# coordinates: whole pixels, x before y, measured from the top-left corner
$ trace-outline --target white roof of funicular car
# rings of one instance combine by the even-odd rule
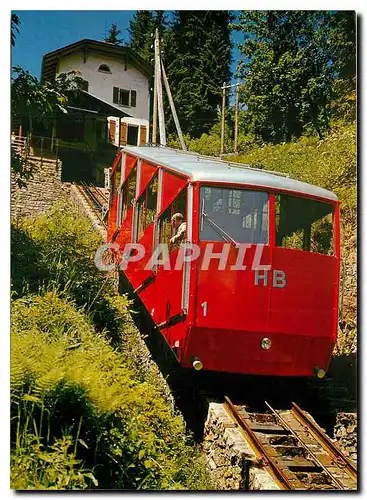
[[[215,158],[160,146],[150,146],[128,146],[123,148],[123,150],[148,161],[168,168],[176,171],[181,174],[187,175],[192,181],[230,183],[252,185],[267,188],[278,189],[290,191],[335,201],[338,197],[333,193],[325,189],[303,182],[292,179],[285,174],[259,169],[246,164],[233,163]]]

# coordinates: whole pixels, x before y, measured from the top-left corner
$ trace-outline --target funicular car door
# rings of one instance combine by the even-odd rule
[[[187,179],[170,173],[162,169],[160,172],[159,187],[158,215],[156,225],[155,249],[164,246],[168,251],[168,259],[165,264],[158,264],[155,269],[155,278],[154,285],[143,291],[141,295],[145,302],[151,304],[150,312],[156,324],[161,325],[161,330],[172,347],[174,343],[173,336],[176,341],[179,335],[181,319],[184,312],[183,307],[184,266],[176,269],[176,262],[179,249],[179,244],[170,245],[170,240],[173,235],[171,219],[175,213],[182,213],[184,220],[188,224],[187,201]],[[163,259],[164,253],[159,256]],[[169,324],[172,319],[174,324]]]
[[[200,257],[197,263],[198,270],[195,325],[198,329],[191,342],[198,343],[191,349],[207,353],[208,360],[203,359],[204,365],[212,364],[219,367],[234,360],[241,359],[241,363],[246,363],[246,356],[250,356],[250,346],[259,332],[265,332],[268,326],[270,301],[270,288],[266,286],[262,277],[264,273],[264,266],[271,266],[271,247],[269,243],[269,194],[265,191],[241,187],[223,186],[201,186],[198,237],[200,249]],[[222,359],[224,347],[226,351],[226,359]],[[210,253],[214,257],[208,260]]]

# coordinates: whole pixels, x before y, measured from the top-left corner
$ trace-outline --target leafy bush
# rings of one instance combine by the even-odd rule
[[[206,488],[204,467],[197,452],[189,445],[182,420],[171,411],[155,385],[135,380],[122,354],[113,349],[103,334],[96,335],[92,325],[82,312],[77,311],[74,304],[49,291],[43,296],[32,296],[14,300],[12,312],[11,379],[12,402],[13,486],[23,484],[29,487],[86,488],[98,484],[103,488],[166,489]],[[65,462],[59,460],[64,449]],[[54,472],[59,468],[63,470],[61,476]],[[193,468],[193,458],[199,461]],[[63,476],[70,476],[70,484]]]
[[[97,273],[93,260],[95,250],[102,242],[101,238],[86,218],[80,214],[78,208],[73,205],[55,204],[55,206],[44,215],[39,215],[34,218],[23,218],[14,223],[12,229],[12,250],[13,254],[12,265],[12,284],[14,292],[19,296],[25,293],[38,291],[43,288],[57,287],[61,289],[68,288],[68,292],[73,296],[78,305],[90,304],[100,287],[102,273]],[[31,249],[22,248],[26,238],[25,248],[31,241]],[[30,273],[29,267],[30,263],[32,268]],[[23,288],[19,287],[23,283]],[[28,285],[25,289],[24,284]]]
[[[12,286],[13,290],[12,315],[11,405],[12,471],[12,488],[57,489],[116,488],[143,489],[201,489],[207,487],[205,467],[200,454],[185,433],[184,423],[165,398],[160,379],[153,374],[147,375],[139,364],[140,356],[136,343],[136,333],[129,315],[130,303],[125,296],[116,295],[113,279],[95,268],[93,258],[100,239],[87,220],[73,206],[57,205],[45,215],[18,221],[13,227]]]
[[[115,294],[115,282],[113,276],[97,269],[94,263],[95,251],[102,242],[100,235],[94,229],[90,221],[83,215],[75,205],[58,203],[44,215],[39,215],[34,218],[25,218],[18,220],[12,224],[12,259],[11,263],[12,289],[13,296],[21,297],[29,293],[44,293],[51,290],[57,290],[65,296],[71,298],[91,316],[97,329],[108,328],[111,339],[118,343],[120,339],[117,330],[118,326],[108,305],[109,298]]]
[[[343,212],[349,212],[351,216],[356,207],[356,135],[355,124],[335,127],[331,134],[323,140],[319,140],[315,137],[303,137],[297,141],[273,145],[256,145],[245,154],[232,157],[233,161],[241,162],[268,169],[290,174],[290,176],[302,181],[312,183],[335,192],[341,200]]]

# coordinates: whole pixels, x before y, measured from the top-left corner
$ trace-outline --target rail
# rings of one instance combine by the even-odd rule
[[[104,228],[107,229],[107,222],[106,220],[108,212],[108,197],[98,188],[92,185],[85,182],[81,182],[80,185],[74,184],[82,195]]]
[[[325,433],[318,425],[318,424],[311,419],[297,404],[293,402],[292,405],[292,411],[301,424],[307,427],[312,434],[315,438],[326,451],[333,456],[335,460],[339,463],[341,467],[345,467],[352,480],[357,481],[357,468],[342,452],[330,439]]]
[[[357,468],[351,461],[347,459],[321,428],[297,405],[293,402],[291,411],[285,411],[281,413],[265,402],[270,412],[262,414],[250,413],[243,407],[236,407],[226,395],[224,404],[230,415],[239,426],[253,449],[257,458],[282,490],[355,490],[357,486]]]
[[[294,489],[284,472],[273,459],[267,451],[256,434],[251,428],[250,426],[237,410],[229,398],[226,395],[225,400],[226,406],[234,419],[239,425],[253,446],[256,455],[259,461],[270,473],[282,489],[292,490]]]

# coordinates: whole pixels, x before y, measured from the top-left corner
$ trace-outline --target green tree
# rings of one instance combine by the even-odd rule
[[[332,110],[333,118],[340,119],[344,122],[350,122],[355,120],[356,102],[356,13],[352,11],[339,11],[334,13],[330,18],[330,42],[332,54],[333,67],[336,77],[333,87],[333,95]]]
[[[163,37],[166,29],[166,20],[164,11],[160,11],[138,10],[130,22],[129,32],[130,38],[130,47],[144,59],[153,64],[154,54],[154,38],[155,30],[158,29],[161,38]]]
[[[247,11],[240,14],[234,28],[242,32],[245,40],[239,46],[242,56],[239,66],[239,75],[244,81],[241,99],[247,106],[247,115],[248,131],[270,142],[288,141],[293,137],[299,137],[306,129],[312,129],[322,138],[330,123],[330,104],[332,92],[333,75],[332,56],[329,39],[330,29],[330,13],[325,11]]]
[[[22,118],[26,116],[29,120],[30,130],[31,132],[34,118],[40,119],[46,114],[58,112],[67,113],[66,106],[69,98],[82,90],[83,80],[77,71],[73,71],[58,75],[53,82],[46,81],[45,83],[41,83],[37,78],[21,67],[18,66],[13,68],[11,94],[11,104],[12,116],[15,118]]]
[[[229,82],[231,75],[230,69],[231,57],[230,21],[232,17],[229,11],[175,11],[172,26],[166,37],[165,44],[165,51],[167,71],[180,122],[184,132],[198,138],[203,133],[207,133],[218,119],[218,108],[221,102],[221,87],[224,81]],[[168,125],[169,130],[174,131],[173,120],[169,116]]]
[[[334,13],[330,17],[330,42],[332,49],[332,54],[333,68],[338,74],[338,78],[341,78],[353,82],[356,74],[356,13],[353,11],[339,11]]]
[[[113,23],[110,28],[107,37],[103,40],[106,42],[117,45],[122,45],[124,40],[122,38],[118,38],[122,31],[117,28],[117,23]]]
[[[11,113],[12,119],[18,119],[22,122],[26,119],[29,125],[29,132],[32,133],[34,120],[40,121],[47,115],[55,115],[59,113],[67,113],[66,107],[69,99],[79,93],[82,89],[83,80],[75,70],[68,73],[63,73],[57,76],[53,82],[48,82],[42,83],[35,77],[21,67],[13,67],[11,91]],[[12,149],[11,167],[16,175],[16,181],[19,186],[23,186],[32,173],[29,165],[27,159]]]
[[[14,46],[15,46],[15,40],[17,32],[19,35],[19,27],[21,23],[19,17],[14,13],[12,13],[11,16],[11,45]]]

